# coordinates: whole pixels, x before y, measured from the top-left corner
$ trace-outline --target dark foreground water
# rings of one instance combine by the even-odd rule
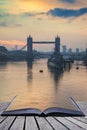
[[[58,107],[69,108],[73,109],[74,107],[71,102],[69,98],[71,95],[75,100],[82,101],[86,101],[87,97],[87,67],[82,65],[82,62],[79,62],[79,68],[80,69],[76,70],[76,65],[75,63],[70,66],[67,66],[64,72],[60,73],[57,71],[52,70],[48,69],[47,64],[47,60],[45,59],[40,59],[42,60],[37,60],[32,63],[20,62],[16,62],[0,63],[0,101],[6,102],[4,101],[9,101],[16,95],[18,95],[15,100],[12,104],[10,108],[11,109],[15,109],[31,107],[39,108],[43,110],[44,109],[50,107]],[[43,70],[43,73],[40,73],[39,71],[40,69]]]

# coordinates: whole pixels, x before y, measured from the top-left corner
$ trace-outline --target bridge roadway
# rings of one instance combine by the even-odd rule
[[[59,117],[61,116],[56,117],[50,116],[46,117],[30,116],[1,116],[1,114],[8,105],[8,103],[2,103],[1,101],[0,106],[0,130],[87,130],[87,102],[78,102],[78,104],[82,111],[84,112],[85,116],[83,117]]]
[[[33,41],[32,44],[54,44],[56,42],[54,41],[40,41],[42,42],[38,41]],[[23,50],[27,45],[26,43],[20,50]]]
[[[52,41],[40,41],[42,42],[38,41],[33,41],[33,44],[54,44],[56,42]]]

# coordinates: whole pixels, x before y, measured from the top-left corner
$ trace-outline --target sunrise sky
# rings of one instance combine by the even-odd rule
[[[0,0],[0,45],[5,45],[6,47],[13,48],[14,46],[15,45],[22,46],[26,44],[26,39],[29,34],[32,36],[34,41],[43,40],[45,41],[54,40],[56,35],[58,34],[60,36],[61,40],[61,45],[67,45],[68,48],[72,47],[74,51],[76,47],[77,47],[81,49],[82,47],[83,49],[87,48],[87,0]],[[44,49],[47,47],[43,48],[42,46],[42,49]],[[51,49],[50,47],[49,45],[49,49]],[[41,50],[41,45],[40,48]]]

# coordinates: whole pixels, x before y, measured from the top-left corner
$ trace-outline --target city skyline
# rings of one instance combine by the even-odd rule
[[[61,44],[64,45],[68,46],[68,48],[73,48],[75,51],[75,48],[83,48],[83,49],[87,48],[87,35],[86,37],[87,31],[87,5],[87,1],[85,0],[84,1],[80,0],[33,0],[0,0],[0,44],[8,46],[10,48],[14,47],[14,45],[22,46],[25,45],[27,37],[30,34],[36,42],[37,41],[41,40],[44,41],[50,40],[54,41],[55,37],[55,36],[59,35],[61,39]],[[40,45],[39,45],[35,47],[44,50],[46,49],[46,46],[44,47]]]

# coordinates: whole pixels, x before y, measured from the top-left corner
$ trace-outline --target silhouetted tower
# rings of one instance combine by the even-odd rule
[[[33,50],[32,52],[33,46],[33,40],[31,36],[29,34],[29,37],[27,37],[27,58],[32,58],[33,56]]]
[[[63,54],[66,54],[66,49],[67,51],[66,46],[66,45],[61,46],[63,47]]]
[[[60,53],[60,37],[56,36],[58,37],[55,37],[55,51],[56,53]]]
[[[72,48],[69,48],[68,51],[69,54],[72,54]]]
[[[79,48],[76,48],[76,54],[79,54]]]

